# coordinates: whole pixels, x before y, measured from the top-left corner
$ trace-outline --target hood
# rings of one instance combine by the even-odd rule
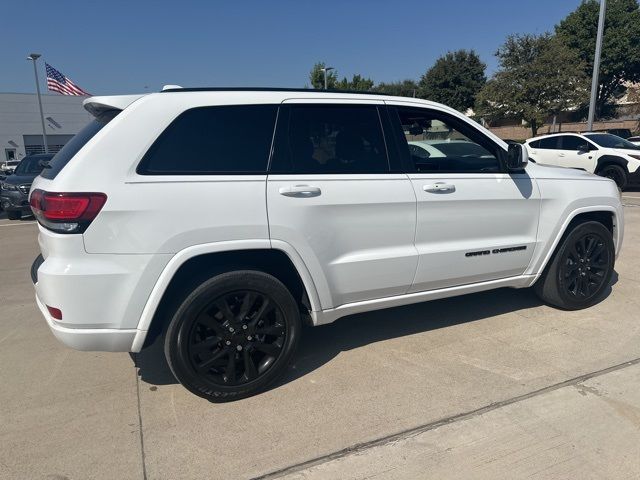
[[[530,162],[527,167],[527,170],[531,169],[536,178],[558,179],[603,180],[609,180],[601,177],[582,170],[557,166],[545,165]]]
[[[625,155],[631,155],[640,156],[640,148],[639,150],[631,149],[622,149],[616,148],[611,150],[615,151],[617,153]]]
[[[6,177],[2,182],[13,185],[28,184],[32,183],[35,178],[38,174],[18,175],[13,174]]]

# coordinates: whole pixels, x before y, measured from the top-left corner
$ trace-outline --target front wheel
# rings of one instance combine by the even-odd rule
[[[168,327],[165,339],[165,354],[169,365],[176,378],[190,391],[211,401],[218,402],[240,399],[264,390],[284,373],[297,345],[301,329],[300,315],[297,304],[287,288],[273,276],[257,271],[236,271],[219,275],[203,283],[188,296],[176,312]]]
[[[628,183],[627,174],[626,170],[622,167],[618,165],[613,164],[611,165],[607,165],[601,169],[598,173],[598,175],[608,178],[614,181],[620,191],[624,190]]]
[[[603,292],[609,285],[613,271],[615,256],[615,251],[611,232],[599,222],[590,221],[578,225],[566,236],[559,246],[550,264],[535,285],[535,291],[542,300],[551,305],[568,310],[577,310],[591,306],[599,300]]]

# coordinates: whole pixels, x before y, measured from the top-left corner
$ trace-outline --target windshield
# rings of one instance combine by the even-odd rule
[[[632,143],[622,138],[615,135],[609,134],[589,134],[585,135],[588,139],[594,142],[598,145],[607,148],[614,148],[625,149],[640,150],[640,148]]]
[[[52,156],[43,156],[39,155],[37,156],[29,156],[24,158],[19,164],[16,168],[14,172],[15,175],[37,175],[43,170],[44,166],[48,163]]]

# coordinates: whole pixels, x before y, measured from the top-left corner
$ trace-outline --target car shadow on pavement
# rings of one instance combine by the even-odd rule
[[[480,321],[487,318],[543,305],[532,289],[516,289],[505,288],[501,289],[363,313],[344,317],[331,324],[315,327],[305,325],[296,354],[285,376],[269,389],[274,389],[299,378],[319,368],[336,357],[339,353],[377,342],[411,335],[465,323]],[[158,337],[154,343],[137,354],[131,354],[141,379],[150,385],[162,385],[178,383],[172,374],[164,357],[162,337]],[[618,274],[614,271],[611,284],[603,294],[602,300],[610,295],[612,285],[618,282]]]

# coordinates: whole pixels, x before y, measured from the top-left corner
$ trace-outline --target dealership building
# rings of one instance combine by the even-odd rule
[[[16,93],[0,93],[0,161],[15,159],[19,160],[29,154],[44,153],[44,146],[40,113],[36,94]],[[91,115],[83,109],[82,103],[87,97],[52,94],[41,95],[49,152],[56,152],[91,120]]]

